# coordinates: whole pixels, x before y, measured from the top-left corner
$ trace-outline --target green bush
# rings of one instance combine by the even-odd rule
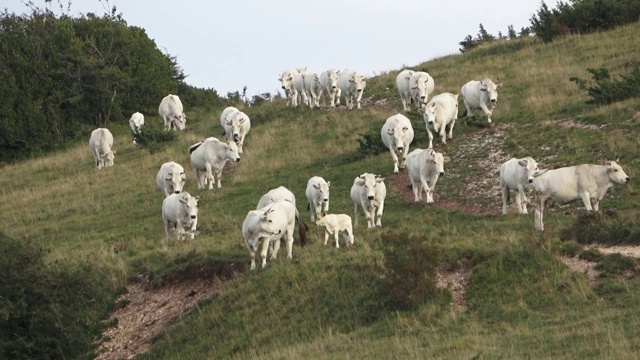
[[[436,274],[439,257],[438,252],[423,239],[414,238],[393,234],[387,234],[382,237],[382,251],[384,255],[384,278],[380,288],[381,293],[389,299],[392,307],[401,310],[408,310],[413,309],[437,295],[436,282]]]
[[[630,257],[624,256],[618,253],[613,253],[603,257],[596,265],[595,268],[608,274],[615,275],[619,275],[625,272],[625,271],[634,269],[636,265],[636,260]]]
[[[631,69],[628,74],[621,74],[618,79],[613,77],[606,68],[602,67],[598,69],[587,68],[587,70],[592,76],[592,82],[576,77],[571,77],[570,81],[575,82],[581,90],[586,90],[592,98],[585,103],[590,104],[607,104],[635,97],[640,97],[640,66],[638,62],[632,62],[626,66]]]
[[[365,156],[371,156],[379,154],[389,150],[382,141],[379,129],[371,129],[365,133],[359,135],[361,136],[358,140],[359,145],[360,153]]]
[[[92,265],[86,264],[75,267],[45,264],[42,251],[27,242],[10,239],[0,233],[0,359],[48,359],[89,357],[94,341],[102,332],[103,326],[101,321],[106,315],[113,303],[115,292],[105,277],[104,272]]]
[[[146,122],[138,131],[133,133],[133,139],[138,145],[147,149],[152,153],[154,153],[160,150],[165,146],[167,142],[174,141],[177,137],[177,131],[168,131],[164,130],[164,126],[158,122]]]

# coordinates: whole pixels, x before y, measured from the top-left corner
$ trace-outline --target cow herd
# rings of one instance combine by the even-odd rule
[[[412,103],[422,115],[429,138],[429,148],[408,150],[415,136],[411,122],[403,113],[390,116],[381,128],[381,140],[391,153],[394,174],[406,168],[416,202],[422,201],[424,192],[426,203],[433,203],[436,182],[445,173],[444,164],[451,160],[433,149],[433,132],[438,132],[443,145],[451,136],[458,114],[458,94],[442,93],[429,98],[434,88],[434,80],[427,72],[402,70],[396,78],[396,85],[405,111],[409,111]],[[631,179],[614,160],[603,166],[587,164],[555,169],[540,170],[536,161],[531,156],[519,159],[513,158],[501,165],[499,179],[502,192],[502,214],[507,215],[511,190],[516,191],[515,200],[519,214],[528,214],[526,193],[532,186],[539,201],[535,214],[535,229],[544,230],[542,214],[545,204],[552,206],[556,202],[566,203],[581,199],[588,211],[599,209],[599,202],[613,184],[625,184]],[[387,189],[382,176],[366,172],[354,178],[350,193],[354,206],[354,219],[345,214],[329,214],[330,182],[316,175],[308,180],[305,193],[312,223],[324,228],[326,246],[330,235],[334,235],[336,248],[339,248],[339,235],[343,234],[347,247],[354,244],[353,227],[358,225],[358,212],[363,211],[368,228],[381,227]],[[282,185],[263,195],[255,209],[248,212],[242,226],[242,234],[251,258],[251,270],[256,268],[255,254],[260,246],[261,266],[265,268],[269,252],[271,261],[277,258],[281,240],[286,242],[287,258],[291,258],[296,221],[301,243],[305,244],[307,227],[298,211],[294,194]],[[306,72],[306,67],[284,71],[279,78],[289,106],[297,106],[302,103],[312,108],[320,106],[320,100],[326,95],[325,106],[339,106],[342,95],[348,109],[361,108],[361,100],[366,84],[365,76],[355,71],[349,70],[338,71],[328,70],[319,75]],[[245,113],[234,107],[226,107],[221,114],[220,123],[225,132],[226,142],[212,136],[190,146],[188,150],[198,189],[221,187],[221,178],[226,162],[240,162],[245,139],[251,127],[251,121]],[[171,161],[161,165],[156,177],[157,186],[164,194],[162,216],[166,239],[173,232],[178,239],[194,238],[197,232],[199,196],[193,196],[183,190],[187,177],[181,164]],[[497,89],[503,86],[488,79],[473,80],[462,86],[460,93],[469,117],[476,109],[483,109],[490,124],[492,112],[497,103]],[[107,128],[98,128],[92,132],[89,143],[98,170],[114,165],[113,137]],[[187,118],[178,96],[170,94],[163,98],[158,109],[166,130],[185,130]],[[144,125],[144,116],[136,111],[128,122],[134,134]]]

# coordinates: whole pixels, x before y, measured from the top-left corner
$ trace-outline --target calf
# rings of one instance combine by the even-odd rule
[[[320,213],[315,222],[316,225],[325,227],[325,240],[324,245],[327,245],[328,241],[329,235],[333,234],[335,238],[335,244],[336,248],[339,248],[339,234],[342,233],[345,240],[346,246],[350,246],[354,244],[354,238],[351,217],[345,214],[332,214]]]
[[[386,197],[386,187],[383,178],[378,175],[368,173],[365,173],[355,178],[350,192],[351,198],[354,204],[354,224],[357,225],[358,219],[358,210],[360,207],[363,211],[367,220],[368,228],[376,226],[381,226],[381,218],[383,214],[384,206],[384,201]]]
[[[444,93],[432,97],[432,99],[422,112],[429,138],[429,148],[433,148],[433,135],[432,130],[439,133],[442,144],[446,144],[446,128],[449,127],[448,138],[452,139],[452,133],[458,114],[458,94]]]
[[[311,222],[316,221],[314,216],[318,216],[321,212],[327,212],[329,208],[329,192],[330,182],[326,182],[322,177],[314,176],[308,181],[305,193],[308,200],[308,207],[311,211]]]
[[[394,165],[394,173],[399,173],[399,160],[397,154],[398,153],[402,154],[402,163],[400,164],[400,168],[406,168],[406,159],[410,144],[411,144],[414,138],[414,132],[412,128],[411,121],[405,116],[401,114],[396,114],[387,119],[381,130],[381,137],[384,144],[389,149]]]
[[[177,239],[185,239],[185,234],[189,234],[190,238],[194,239],[196,232],[198,209],[197,207],[200,196],[193,197],[188,192],[184,192],[177,194],[172,194],[164,199],[162,207],[162,215],[166,237],[168,239],[170,235],[170,227],[173,225]],[[190,230],[185,231],[186,227]]]
[[[444,157],[442,153],[437,152],[432,149],[416,149],[407,156],[407,164],[409,172],[409,176],[415,197],[414,202],[422,201],[422,192],[426,192],[426,203],[434,203],[433,194],[435,190],[435,186],[440,176],[445,175],[444,164],[450,161],[450,157]]]
[[[93,131],[90,137],[89,145],[94,157],[97,169],[104,169],[102,168],[113,166],[114,162],[114,156],[117,151],[112,150],[113,142],[113,137],[110,131],[105,128],[98,128]]]
[[[203,189],[208,182],[209,190],[213,189],[213,183],[216,182],[217,188],[221,188],[221,174],[227,161],[240,162],[240,157],[237,145],[233,142],[223,142],[214,137],[210,137],[203,142],[199,142],[191,146],[189,149],[192,167],[194,170],[198,189]]]
[[[538,165],[536,161],[530,157],[520,159],[513,158],[502,164],[500,168],[500,184],[502,192],[502,201],[503,205],[502,210],[503,215],[507,215],[507,204],[510,197],[510,190],[516,190],[516,202],[517,208],[520,214],[528,214],[527,207],[528,200],[524,190],[529,188],[533,182],[534,178],[534,173],[538,171]]]
[[[536,228],[540,231],[544,231],[543,218],[544,204],[549,202],[549,206],[553,206],[555,202],[568,203],[581,199],[587,211],[599,211],[599,203],[604,197],[608,189],[615,184],[625,184],[629,182],[630,178],[614,160],[604,165],[585,164],[549,170],[544,170],[534,173],[533,186],[537,193],[539,199],[540,211],[539,218],[536,216]]]
[[[158,171],[156,179],[158,187],[165,193],[165,198],[175,193],[178,194],[182,191],[186,181],[186,177],[184,169],[182,166],[175,162],[166,162],[161,166],[159,171]]]

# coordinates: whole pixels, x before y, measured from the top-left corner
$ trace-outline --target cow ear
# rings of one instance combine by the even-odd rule
[[[320,190],[318,189],[320,189],[320,185],[318,184],[313,184],[312,186],[316,189]]]
[[[503,86],[503,84],[501,83],[497,84],[496,85],[496,89],[497,89]]]
[[[528,163],[527,159],[520,159],[518,162],[519,165],[523,167],[527,167]]]
[[[402,129],[403,131],[407,131],[408,129],[407,125],[406,127],[405,125]]]
[[[376,182],[379,183],[383,182],[385,179],[386,178],[380,177],[379,176],[376,178]]]
[[[164,180],[167,181],[171,181],[172,179],[172,177],[170,173]]]
[[[230,120],[228,120],[224,123],[227,125],[232,125],[232,121]]]
[[[200,201],[201,197],[200,195],[199,195],[195,197],[196,203],[198,203]]]
[[[450,161],[450,157],[446,156],[448,157],[444,157],[443,159],[444,163],[448,163]]]
[[[395,131],[393,128],[389,128],[391,129],[387,129],[387,134],[390,135],[394,135]]]
[[[327,183],[327,187],[330,187],[331,183],[329,180]]]
[[[183,197],[182,196],[179,200],[180,203],[187,204],[188,200],[188,198]]]
[[[358,178],[355,182],[356,185],[359,186],[363,186],[365,183],[364,179]]]
[[[425,113],[425,109],[421,108],[419,108],[418,111],[419,113],[424,114]]]
[[[246,120],[245,119],[244,117],[240,119],[239,122],[242,123]]]

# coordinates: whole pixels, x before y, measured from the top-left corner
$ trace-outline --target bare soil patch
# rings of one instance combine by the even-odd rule
[[[450,311],[456,314],[467,312],[467,305],[465,297],[466,291],[469,285],[470,271],[466,266],[461,266],[455,269],[438,269],[436,285],[440,288],[446,289],[450,291],[452,295],[452,300],[450,304]]]
[[[148,350],[154,336],[178,318],[191,312],[199,301],[215,296],[223,283],[233,277],[241,269],[234,264],[227,264],[216,269],[202,267],[198,268],[191,268],[169,277],[159,285],[153,285],[145,276],[139,276],[139,281],[127,285],[127,293],[122,295],[116,302],[126,304],[114,312],[108,320],[117,319],[117,323],[114,327],[107,329],[103,335],[103,340],[98,349],[99,354],[95,359],[104,360],[130,359]]]

